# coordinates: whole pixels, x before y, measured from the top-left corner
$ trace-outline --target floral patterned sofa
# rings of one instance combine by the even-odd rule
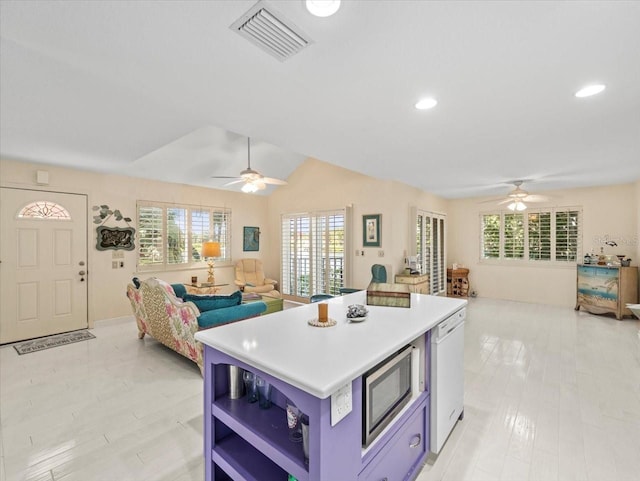
[[[188,299],[196,299],[195,302],[185,301],[176,295],[176,289],[182,297],[188,293],[182,284],[171,285],[157,278],[151,278],[140,282],[136,279],[127,286],[127,296],[130,301],[139,331],[138,336],[142,340],[147,333],[161,343],[196,363],[202,372],[203,368],[203,349],[201,344],[194,339],[194,334],[199,330],[257,316],[266,310],[266,303],[258,302],[215,308],[202,312],[196,305],[197,299],[202,296],[184,296]],[[233,296],[215,296],[206,302],[216,302],[219,298],[223,303]],[[210,308],[211,304],[203,304]]]

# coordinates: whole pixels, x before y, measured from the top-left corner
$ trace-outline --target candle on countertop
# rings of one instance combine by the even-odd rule
[[[328,304],[324,303],[319,303],[318,306],[318,320],[321,322],[327,322],[328,320]]]

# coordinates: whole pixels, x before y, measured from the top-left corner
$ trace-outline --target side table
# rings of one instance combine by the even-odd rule
[[[228,283],[222,284],[200,283],[188,283],[184,285],[187,289],[187,292],[191,294],[214,294],[220,290],[220,287],[228,286]]]
[[[400,274],[395,276],[395,283],[400,284],[409,284],[409,291],[413,293],[426,294],[430,294],[429,278],[428,274]]]
[[[468,279],[469,269],[465,268],[449,269],[448,267],[447,272],[447,296],[452,297],[468,297],[469,285]]]

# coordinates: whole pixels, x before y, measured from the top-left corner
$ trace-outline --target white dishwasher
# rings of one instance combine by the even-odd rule
[[[440,323],[431,332],[431,376],[430,383],[431,389],[430,412],[430,450],[435,453],[439,453],[442,447],[459,418],[462,421],[464,408],[463,402],[464,394],[464,323],[467,309],[463,308]]]

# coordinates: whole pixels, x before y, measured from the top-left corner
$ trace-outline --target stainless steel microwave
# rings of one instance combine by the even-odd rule
[[[363,403],[362,443],[366,448],[375,439],[411,399],[418,377],[412,372],[418,365],[411,360],[419,354],[419,349],[412,345],[408,345],[403,348],[364,374],[362,383],[363,389],[362,397]]]

